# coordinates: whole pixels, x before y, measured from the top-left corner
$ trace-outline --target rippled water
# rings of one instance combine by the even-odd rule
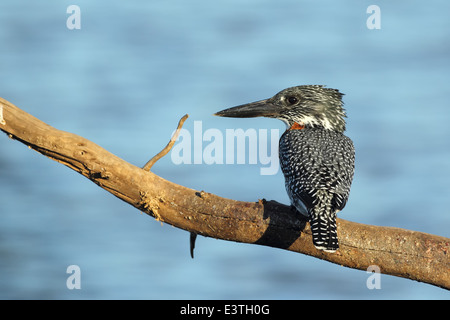
[[[213,113],[224,108],[268,97],[286,87],[302,84],[324,84],[344,91],[348,118],[347,133],[354,141],[357,151],[356,173],[349,202],[340,217],[357,222],[405,228],[449,237],[450,117],[448,98],[450,78],[450,3],[381,3],[381,30],[369,30],[366,25],[368,2],[324,1],[317,3],[302,1],[168,1],[136,2],[76,1],[81,10],[81,30],[69,30],[66,26],[68,2],[40,1],[25,5],[9,0],[0,4],[0,96],[57,128],[84,136],[130,162],[141,166],[164,146],[182,114],[190,113],[184,128],[193,133],[195,121],[202,121],[203,129],[284,129],[282,122],[266,119],[224,119],[213,117]],[[198,237],[195,260],[189,258],[188,233],[156,221],[117,199],[74,172],[1,135],[0,140],[0,298],[126,299],[396,299],[449,298],[448,292],[425,284],[383,275],[380,290],[367,290],[366,283],[368,274],[283,250]],[[282,175],[260,175],[260,164],[209,165],[205,164],[175,165],[168,155],[154,166],[154,172],[173,182],[238,200],[255,201],[261,197],[288,203]],[[81,268],[81,290],[68,290],[66,267],[75,264]]]

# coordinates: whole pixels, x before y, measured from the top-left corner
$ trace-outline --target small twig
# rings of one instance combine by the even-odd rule
[[[190,251],[191,257],[193,260],[194,256],[195,243],[197,236],[197,234],[192,232],[190,234]]]
[[[178,126],[175,132],[169,142],[164,149],[147,162],[143,168],[143,170],[150,171],[152,167],[156,162],[167,154],[171,149],[175,143],[178,137],[180,131],[185,121],[189,116],[186,113],[180,120],[178,124]]]

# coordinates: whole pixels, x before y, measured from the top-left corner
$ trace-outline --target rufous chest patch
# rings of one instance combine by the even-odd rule
[[[288,129],[291,130],[301,130],[305,128],[306,127],[302,124],[300,124],[296,122],[294,122],[294,124]]]

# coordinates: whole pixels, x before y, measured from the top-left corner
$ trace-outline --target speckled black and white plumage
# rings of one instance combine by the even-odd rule
[[[336,215],[347,203],[354,172],[355,151],[352,141],[343,134],[346,126],[345,119],[346,115],[343,106],[342,98],[343,94],[337,90],[318,85],[308,85],[288,88],[278,93],[271,98],[220,111],[215,115],[230,117],[255,117],[262,116],[281,120],[286,124],[287,129],[280,139],[279,148],[280,163],[285,179],[286,188],[292,204],[299,212],[309,218],[313,237],[313,244],[319,249],[330,252],[334,252],[339,248],[336,227]]]
[[[280,163],[285,179],[286,189],[292,204],[299,212],[308,217],[310,221],[314,245],[319,249],[332,252],[338,249],[338,240],[336,230],[336,213],[344,208],[348,198],[352,181],[354,168],[354,149],[352,141],[342,133],[318,127],[311,128],[306,127],[301,130],[287,130],[280,139],[279,150]]]

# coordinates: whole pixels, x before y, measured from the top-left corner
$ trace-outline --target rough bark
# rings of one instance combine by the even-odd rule
[[[382,273],[415,280],[450,289],[450,268],[449,249],[450,239],[430,234],[396,228],[366,225],[338,219],[338,234],[341,248],[334,254],[316,250],[312,244],[309,223],[300,219],[289,207],[273,201],[242,202],[224,198],[202,191],[190,189],[166,180],[148,171],[130,164],[90,141],[77,135],[55,129],[27,113],[0,97],[0,128],[11,138],[19,141],[46,156],[76,171],[112,194],[156,219],[196,234],[219,239],[270,246],[302,253],[348,267],[365,270],[372,265],[377,265]]]

